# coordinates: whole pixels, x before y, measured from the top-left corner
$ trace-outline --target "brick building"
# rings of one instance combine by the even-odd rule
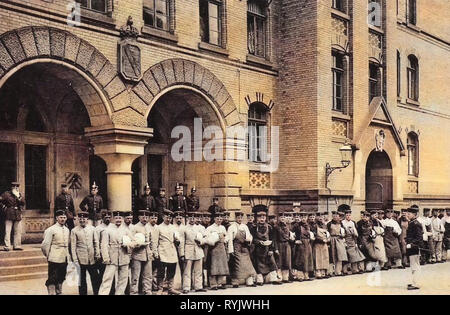
[[[450,78],[450,35],[448,26],[450,5],[444,1],[376,1],[368,5],[365,1],[339,0],[308,1],[304,0],[79,0],[80,8],[66,0],[0,0],[0,149],[0,189],[5,190],[11,180],[19,180],[26,197],[25,227],[27,239],[39,239],[43,230],[51,223],[55,199],[61,183],[68,183],[77,205],[88,192],[91,183],[96,182],[110,209],[130,211],[134,197],[141,193],[143,185],[148,182],[154,191],[164,186],[171,195],[177,182],[189,189],[196,186],[203,210],[209,205],[213,196],[218,196],[222,206],[230,210],[249,209],[252,204],[268,204],[272,212],[291,207],[293,201],[301,201],[305,209],[332,210],[345,203],[357,210],[367,207],[387,207],[402,208],[410,204],[434,207],[450,206],[450,166],[446,152],[450,145],[446,130],[450,112],[446,107],[450,91],[443,88]],[[203,129],[217,125],[225,134],[219,146],[239,154],[224,161],[175,161],[169,153],[177,139],[171,137],[172,128],[181,125],[195,129],[194,118],[202,118]],[[340,172],[334,171],[326,184],[326,164],[341,166],[340,148],[347,142],[352,146],[351,164]],[[252,127],[247,135],[230,141],[227,127]],[[277,143],[279,148],[279,167],[272,170],[268,166],[266,151],[271,151],[273,160]],[[271,132],[279,126],[279,138]],[[135,23],[126,26],[130,15]],[[206,141],[191,139],[192,144]],[[189,151],[196,155],[194,144]]]

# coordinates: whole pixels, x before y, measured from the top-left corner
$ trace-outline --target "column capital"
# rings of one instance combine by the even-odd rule
[[[95,154],[97,155],[120,154],[143,155],[145,146],[148,144],[147,140],[153,137],[153,128],[146,128],[130,126],[115,125],[114,124],[102,126],[85,128],[85,136],[90,139],[90,141],[94,146]]]

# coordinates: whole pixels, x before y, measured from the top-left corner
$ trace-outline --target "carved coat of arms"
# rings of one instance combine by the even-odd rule
[[[142,76],[141,61],[141,50],[137,43],[137,39],[139,32],[136,27],[133,26],[133,20],[131,16],[128,19],[127,24],[121,27],[120,32],[121,36],[121,40],[119,43],[119,52],[118,54],[119,70],[121,74],[126,80],[136,82],[140,80]]]

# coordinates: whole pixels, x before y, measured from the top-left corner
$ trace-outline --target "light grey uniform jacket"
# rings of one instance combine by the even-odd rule
[[[101,233],[101,243],[100,247],[102,258],[104,263],[108,265],[109,264],[120,266],[128,265],[130,262],[131,246],[123,246],[123,238],[126,234],[132,241],[133,237],[130,230],[127,228],[122,226],[118,227],[112,224]]]
[[[69,247],[70,243],[70,233],[68,228],[57,223],[52,226],[46,229],[44,233],[44,239],[41,245],[41,249],[43,253],[49,262],[58,263],[66,263],[70,261]]]
[[[94,265],[96,261],[100,258],[100,251],[98,235],[95,228],[90,225],[85,226],[87,227],[76,226],[71,232],[71,252],[73,261],[82,265]]]

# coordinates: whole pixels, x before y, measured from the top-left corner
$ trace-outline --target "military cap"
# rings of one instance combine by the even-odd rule
[[[122,217],[123,216],[123,212],[114,210],[112,212],[111,210],[112,217],[116,217],[118,216]]]
[[[432,211],[433,213],[438,212],[439,212],[439,209],[437,208],[433,208]]]
[[[407,212],[407,209],[403,209],[405,208],[401,209],[401,211],[402,213]]]
[[[344,216],[345,214],[345,212],[341,211],[338,210],[337,213],[339,216]]]
[[[268,211],[268,210],[267,206],[263,205],[257,205],[253,207],[252,212],[256,214],[257,216],[260,215],[267,215]]]
[[[184,211],[176,211],[172,214],[176,217],[180,216],[184,217],[185,215]]]
[[[158,217],[159,215],[157,211],[150,211],[150,212],[149,216],[152,217]]]
[[[218,201],[220,199],[217,197],[213,197],[212,199],[213,203],[214,201]]]
[[[303,217],[306,216],[308,216],[308,212],[304,211],[300,211],[302,212],[299,212],[299,215]]]
[[[185,213],[185,217],[196,217],[196,212],[192,211],[187,212]]]
[[[174,213],[170,210],[168,209],[164,209],[163,212],[164,215],[173,216]]]
[[[11,182],[11,186],[20,186],[20,183],[16,181],[12,181],[14,182]]]
[[[56,217],[66,215],[66,211],[64,210],[56,210],[55,215]]]
[[[386,213],[384,212],[386,211],[381,209],[377,211],[377,213],[382,214]]]
[[[400,213],[400,211],[398,210],[394,210],[394,213],[397,215],[401,214]]]
[[[254,217],[254,213],[249,213],[245,215],[248,217],[246,218],[250,217]]]
[[[110,211],[106,209],[102,209],[100,212],[102,218],[108,215],[108,216],[112,216],[112,215],[111,211]]]
[[[385,209],[385,211],[383,212],[388,213],[392,213],[395,211],[392,209]]]
[[[150,214],[151,214],[149,210],[139,210],[138,213],[139,216],[150,216]]]
[[[277,217],[275,216],[277,215],[272,214],[268,215],[269,220],[270,219],[273,219]]]
[[[77,214],[78,218],[87,218],[89,217],[89,213],[85,211],[81,211]]]
[[[315,216],[319,214],[316,212],[309,212],[307,213],[308,217],[311,216]]]
[[[411,207],[407,209],[407,212],[412,213],[418,213],[419,209],[416,207]]]
[[[371,210],[370,211],[370,215],[378,214],[378,210],[373,209]]]
[[[334,210],[330,212],[333,214],[331,215],[338,215],[339,213],[340,212]]]
[[[145,190],[150,189],[150,187],[148,183],[146,183],[144,187]]]
[[[130,211],[122,211],[121,213],[123,217],[126,217],[133,216],[133,213]]]
[[[96,183],[95,184],[95,180],[91,186],[91,189],[98,189],[98,187]]]
[[[302,214],[302,212],[292,212],[292,216],[295,217],[300,217]]]
[[[362,215],[365,216],[370,216],[370,213],[367,211],[362,211]]]
[[[212,214],[208,212],[204,211],[206,212],[202,212],[202,217],[207,217],[211,218],[212,216]]]
[[[162,187],[160,188],[159,189],[160,192],[165,192],[166,190],[166,189]]]
[[[61,186],[61,188],[66,188],[68,185],[66,183],[62,183]]]
[[[228,217],[230,216],[230,212],[228,211],[223,211],[223,216]]]
[[[432,210],[429,208],[424,208],[423,211],[424,215],[426,213],[428,213]]]
[[[235,212],[235,217],[244,216],[244,213],[241,211],[235,211],[234,214]]]
[[[191,192],[196,192],[196,187],[195,186],[191,188]]]
[[[345,212],[346,210],[350,210],[350,206],[346,204],[343,204],[339,205],[339,206],[337,210],[340,212]]]

